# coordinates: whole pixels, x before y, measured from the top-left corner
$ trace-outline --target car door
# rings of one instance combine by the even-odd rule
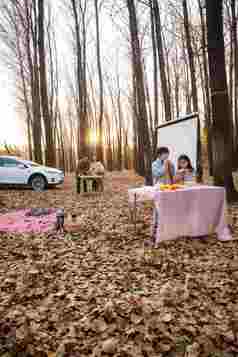
[[[5,176],[3,180],[5,181],[2,183],[10,184],[27,184],[30,169],[19,161],[13,158],[3,158],[4,162],[3,164],[4,168],[3,172]]]

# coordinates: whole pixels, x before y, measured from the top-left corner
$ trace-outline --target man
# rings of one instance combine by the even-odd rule
[[[81,159],[78,162],[76,171],[76,175],[79,176],[83,175],[87,175],[90,168],[90,162],[88,158],[89,157],[85,157]]]
[[[166,147],[160,147],[157,152],[157,158],[152,164],[152,172],[153,180],[154,184],[159,183],[168,184],[172,184],[173,182],[173,178],[175,175],[175,168],[171,161],[169,159],[169,149]]]
[[[97,161],[96,156],[97,155],[93,155],[93,157],[92,161],[90,165],[89,173],[94,176],[104,176],[105,172],[105,170],[103,164],[99,161]]]

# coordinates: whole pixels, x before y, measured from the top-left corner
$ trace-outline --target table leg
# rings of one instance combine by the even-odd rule
[[[93,179],[92,184],[92,190],[93,192],[97,192],[97,180],[95,179]]]
[[[84,193],[87,193],[88,191],[88,186],[87,188],[88,184],[88,182],[85,178],[83,181],[83,187]]]
[[[153,215],[152,233],[152,242],[156,248],[157,231],[159,226],[159,215],[158,206],[157,208],[155,204],[154,206]]]
[[[80,195],[81,189],[81,178],[80,177],[76,177],[76,185],[77,193],[79,193]]]

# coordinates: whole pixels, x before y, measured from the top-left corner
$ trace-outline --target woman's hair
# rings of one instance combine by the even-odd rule
[[[169,149],[166,147],[159,147],[157,151],[157,157],[159,157],[163,154],[169,154]]]
[[[187,168],[192,171],[193,171],[193,169],[190,158],[186,155],[184,154],[182,155],[180,155],[178,159],[178,169],[182,169],[181,168],[179,164],[180,161],[182,160],[187,161],[188,165]]]

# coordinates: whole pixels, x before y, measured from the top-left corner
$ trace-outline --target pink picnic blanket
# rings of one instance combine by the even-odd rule
[[[154,196],[157,213],[158,221],[156,233],[156,243],[159,243],[160,241],[173,239],[184,236],[185,237],[194,237],[205,236],[212,233],[217,233],[218,239],[223,241],[232,239],[230,231],[227,226],[225,220],[225,209],[226,207],[225,192],[224,188],[209,186],[194,186],[174,191],[157,191]]]
[[[49,214],[41,216],[28,216],[29,210],[20,210],[1,215],[0,218],[0,232],[15,233],[35,233],[48,232],[54,228],[56,221],[56,212],[53,208]]]

